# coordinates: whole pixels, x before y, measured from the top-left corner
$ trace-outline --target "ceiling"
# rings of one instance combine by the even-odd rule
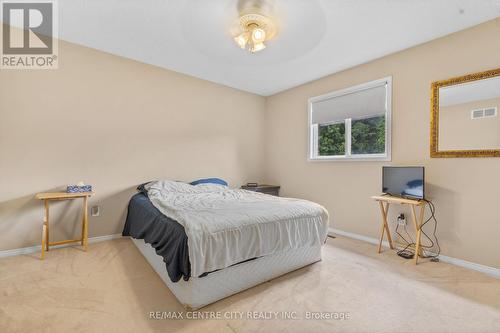
[[[59,2],[59,38],[108,52],[264,96],[271,95],[318,78],[331,74],[495,18],[500,16],[500,0],[275,0],[276,16],[280,31],[276,39],[268,42],[268,47],[262,52],[251,54],[236,47],[229,33],[230,28],[237,16],[237,0],[73,0]]]

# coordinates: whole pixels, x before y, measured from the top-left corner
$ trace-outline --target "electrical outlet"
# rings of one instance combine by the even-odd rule
[[[400,213],[398,217],[397,216],[397,221],[400,226],[406,226],[406,218],[404,214],[405,213]]]
[[[100,216],[100,207],[98,206],[92,206],[91,209],[91,215],[92,217],[96,217]]]

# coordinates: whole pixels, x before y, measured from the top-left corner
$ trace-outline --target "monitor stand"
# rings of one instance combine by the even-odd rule
[[[415,252],[415,264],[418,264],[418,257],[423,255],[420,245],[421,237],[421,227],[424,219],[425,207],[427,203],[425,200],[410,199],[392,196],[390,195],[384,195],[380,196],[372,196],[372,199],[379,202],[382,218],[382,223],[381,232],[378,249],[378,253],[380,253],[385,232],[386,233],[390,248],[394,250],[394,247],[388,224],[387,218],[390,204],[410,205],[412,218],[416,233]],[[417,218],[416,207],[420,207],[418,219]]]

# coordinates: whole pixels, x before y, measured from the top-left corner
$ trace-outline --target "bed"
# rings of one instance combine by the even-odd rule
[[[278,197],[211,184],[190,185],[185,183],[168,181],[157,181],[141,186],[139,192],[130,199],[123,235],[130,236],[137,247],[179,301],[185,308],[194,310],[266,281],[321,260],[321,248],[327,237],[328,213],[322,206],[305,200]]]

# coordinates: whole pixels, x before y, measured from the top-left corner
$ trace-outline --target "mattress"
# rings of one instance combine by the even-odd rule
[[[183,280],[172,282],[168,275],[162,257],[156,254],[155,249],[150,245],[139,239],[131,239],[139,250],[182,305],[189,310],[195,310],[229,296],[297,269],[321,260],[321,246],[308,246],[266,256],[242,263],[211,273],[204,277],[192,277],[187,281]]]
[[[191,277],[198,277],[205,273],[223,269],[253,258],[257,258],[309,246],[320,246],[326,241],[328,226],[328,212],[321,205],[302,199],[278,197],[239,189],[231,189],[225,186],[210,184],[191,185],[185,183],[165,180],[148,183],[145,187],[149,200],[158,210],[184,227],[188,240],[189,259],[191,266]]]

